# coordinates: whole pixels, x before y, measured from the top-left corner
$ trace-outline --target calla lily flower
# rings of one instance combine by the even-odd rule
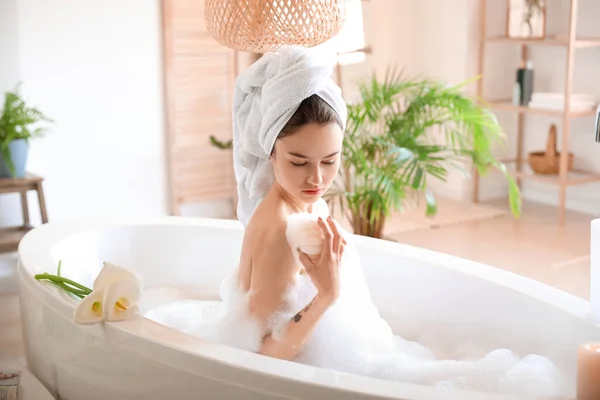
[[[73,317],[75,322],[82,324],[94,324],[103,320],[111,322],[125,320],[134,316],[138,313],[139,309],[137,305],[141,297],[142,285],[142,279],[137,275],[126,269],[107,262],[105,262],[102,269],[94,281],[92,292],[83,298],[74,311]]]
[[[128,319],[138,313],[139,309],[137,304],[140,300],[142,287],[138,282],[130,280],[124,280],[120,281],[116,281],[112,283],[104,289],[103,304],[103,316],[105,321],[118,321]]]
[[[83,298],[75,309],[73,316],[75,322],[82,324],[94,324],[102,321],[103,317],[103,291],[91,291],[93,292]]]
[[[36,280],[44,280],[81,299],[74,311],[73,316],[74,321],[80,324],[93,324],[103,321],[119,321],[132,318],[139,312],[138,303],[141,297],[142,287],[142,279],[133,272],[119,266],[106,262],[94,281],[92,289],[61,275],[61,262],[59,262],[57,275],[43,273],[34,275]]]

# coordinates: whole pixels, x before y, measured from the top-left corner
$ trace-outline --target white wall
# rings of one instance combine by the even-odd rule
[[[415,39],[413,35],[415,20],[414,16],[417,2],[413,0],[378,0],[363,2],[363,14],[365,37],[366,44],[372,48],[372,54],[367,56],[363,63],[343,66],[343,85],[344,95],[347,100],[354,100],[359,96],[355,86],[358,80],[370,77],[374,71],[381,80],[385,75],[386,69],[393,67],[413,69],[415,57]]]
[[[18,30],[17,11],[17,0],[2,0],[0,3],[0,56],[0,111],[4,100],[4,92],[8,90],[13,90],[15,86],[21,77],[20,68]],[[10,224],[11,225],[20,224],[21,219],[19,210],[17,207],[19,200],[17,195],[8,194],[0,195],[0,225]]]
[[[35,105],[56,121],[52,134],[41,140],[32,142],[28,169],[45,177],[46,200],[50,219],[55,220],[86,215],[120,215],[167,214],[167,208],[160,33],[160,2],[156,0],[91,0],[72,2],[61,0],[19,0],[15,18],[18,37],[18,73],[3,79],[3,87],[11,87],[19,77],[24,81],[23,92]],[[0,224],[20,223],[20,212],[16,195],[11,204],[1,203]],[[16,40],[14,26],[10,32],[0,31],[0,43],[9,42],[14,54]],[[40,223],[35,196],[31,195],[32,223]],[[13,20],[15,13],[13,5],[10,15],[0,10],[1,20]]]
[[[477,15],[477,0],[454,0],[450,2],[442,0],[415,0],[416,8],[413,18],[415,22],[411,36],[415,46],[412,69],[420,75],[434,77],[450,84],[458,84],[470,79],[475,76],[477,36],[478,32],[478,25],[474,23]],[[468,200],[471,180],[463,171],[454,170],[448,174],[446,182],[440,181],[430,178],[428,184],[437,193],[444,196],[460,200]],[[475,85],[471,85],[465,89],[467,93],[474,93]]]
[[[476,0],[378,0],[364,3],[365,33],[367,44],[373,46],[373,54],[367,58],[365,63],[344,67],[344,88],[347,92],[346,97],[351,99],[356,95],[353,83],[358,79],[375,71],[382,79],[387,68],[395,67],[403,70],[407,77],[420,75],[434,77],[450,83],[460,83],[476,75],[476,54],[477,26],[474,22],[477,15]],[[446,182],[430,179],[428,183],[433,190],[445,196],[460,199],[469,198],[470,180],[459,171],[450,173]]]
[[[17,0],[4,0],[0,2],[0,54],[3,54],[0,58],[0,90],[3,92],[8,89],[12,89],[13,85],[20,79],[19,50],[17,16]]]

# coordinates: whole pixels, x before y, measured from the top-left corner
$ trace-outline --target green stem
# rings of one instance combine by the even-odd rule
[[[69,279],[61,276],[45,273],[41,274],[37,274],[33,277],[38,280],[41,279],[46,279],[55,282],[59,282],[68,284],[75,287],[88,294],[92,292],[92,289],[88,288],[87,287]]]
[[[68,285],[70,284],[63,282],[57,282],[64,286],[64,288],[74,293],[78,293],[82,295],[88,295],[92,292],[89,292],[86,290],[79,289],[71,286]]]
[[[43,279],[47,280],[52,284],[82,299],[86,296],[92,293],[92,289],[90,289],[82,285],[67,278],[61,276],[44,273],[42,274],[37,274],[33,277],[37,280]],[[115,305],[123,310],[128,310],[121,302],[117,301]],[[67,286],[69,285],[74,287]],[[60,269],[60,263],[59,266]]]
[[[86,296],[85,295],[81,293],[72,291],[71,289],[61,282],[49,281],[49,282],[54,285],[76,296],[82,299]]]

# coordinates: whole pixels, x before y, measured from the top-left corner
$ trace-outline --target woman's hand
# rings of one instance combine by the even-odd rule
[[[319,218],[318,222],[323,232],[324,236],[323,247],[320,256],[312,258],[298,249],[300,260],[320,295],[334,302],[339,297],[339,268],[346,244],[346,242],[331,217],[328,217],[326,222]]]

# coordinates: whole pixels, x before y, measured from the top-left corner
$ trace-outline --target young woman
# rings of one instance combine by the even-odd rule
[[[395,336],[372,302],[358,254],[351,242],[351,236],[330,218],[327,206],[321,197],[331,185],[339,170],[346,118],[346,108],[339,89],[330,78],[331,67],[323,64],[324,59],[306,49],[293,47],[266,54],[237,79],[234,97],[234,163],[239,194],[238,217],[246,228],[239,265],[232,277],[223,282],[221,294],[226,310],[225,316],[219,323],[217,341],[264,355],[347,372],[423,384],[525,393],[564,394],[560,374],[552,363],[541,360],[540,368],[521,373],[532,359],[521,359],[509,350],[499,349],[476,361],[438,360],[428,348]]]
[[[321,195],[327,190],[338,173],[343,141],[343,125],[338,114],[319,96],[313,95],[303,101],[278,136],[270,156],[275,178],[273,185],[252,215],[246,229],[239,267],[238,283],[241,290],[249,293],[249,314],[262,321],[266,321],[284,302],[284,294],[299,273],[308,275],[318,292],[304,308],[292,318],[276,340],[268,333],[264,338],[259,352],[265,355],[286,359],[295,357],[319,320],[339,296],[338,271],[346,242],[332,218],[318,218],[325,242],[321,255],[313,258],[289,246],[286,236],[287,222],[290,215],[300,212],[317,213],[322,205]],[[298,251],[300,264],[293,254]]]

